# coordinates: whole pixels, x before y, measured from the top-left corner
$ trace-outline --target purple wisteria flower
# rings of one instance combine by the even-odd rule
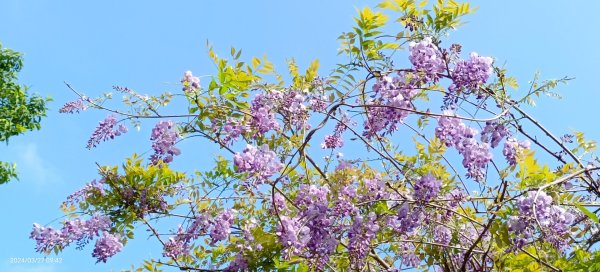
[[[191,71],[186,71],[183,76],[184,77],[180,80],[183,86],[183,91],[187,93],[188,92],[197,91],[200,87],[200,81],[199,77],[194,77]]]
[[[296,91],[287,91],[283,96],[280,107],[285,120],[290,126],[297,129],[301,129],[307,126],[306,121],[308,120],[309,116],[308,110],[305,104],[304,105],[305,96],[300,93]]]
[[[32,233],[31,231],[29,239],[34,239],[36,242],[36,251],[42,253],[49,253],[56,247],[63,248],[63,238],[61,232],[50,227],[44,227],[34,222]]]
[[[248,264],[243,255],[240,251],[236,256],[236,257],[229,265],[225,270],[226,271],[232,271],[230,272],[239,271],[247,271],[248,269]]]
[[[271,151],[267,145],[262,145],[261,147],[257,148],[251,145],[247,145],[242,154],[236,153],[234,156],[234,164],[236,168],[236,172],[245,173],[249,173],[249,178],[254,179],[254,183],[250,183],[249,185],[256,185],[264,183],[271,176],[281,170],[283,164],[278,161],[275,152]]]
[[[400,74],[396,77],[385,76],[380,78],[373,86],[373,90],[376,94],[374,99],[367,101],[368,109],[367,119],[364,124],[364,130],[363,135],[369,139],[381,134],[382,135],[396,131],[398,123],[402,122],[409,114],[409,110],[414,108],[411,102],[412,98],[417,94],[417,87],[411,82],[406,80],[404,74]]]
[[[425,214],[420,210],[415,208],[411,208],[408,203],[404,203],[398,210],[396,216],[388,218],[388,225],[396,232],[401,235],[407,235],[412,233],[424,222]]]
[[[236,212],[235,210],[231,210],[227,209],[229,210],[225,210],[214,219],[214,225],[210,233],[211,240],[210,244],[213,245],[219,241],[226,240],[231,232],[231,226],[234,222],[234,215]]]
[[[280,126],[275,117],[275,110],[277,106],[283,97],[281,93],[276,91],[272,91],[263,93],[257,95],[252,102],[252,105],[250,110],[251,118],[249,123],[249,127],[257,131],[258,135],[261,136],[271,130],[275,130],[276,131],[280,129]]]
[[[461,144],[458,149],[459,153],[463,155],[463,165],[467,170],[467,177],[473,178],[474,180],[479,181],[483,180],[485,176],[485,169],[487,165],[492,159],[492,155],[490,151],[489,143],[481,143],[472,138],[464,140]]]
[[[323,149],[333,149],[342,147],[344,144],[343,137],[343,133],[351,126],[356,125],[345,112],[341,115],[341,119],[337,122],[335,126],[334,133],[329,135],[326,135],[323,143],[320,144]]]
[[[370,249],[372,239],[375,237],[380,228],[380,227],[376,221],[377,217],[375,213],[371,212],[364,219],[360,214],[354,218],[354,223],[348,231],[348,250],[351,257],[350,262],[351,267],[354,267],[357,271],[361,270],[364,264],[364,260]]]
[[[234,119],[229,119],[222,128],[225,133],[225,136],[223,137],[223,141],[227,144],[229,145],[236,141],[242,133],[247,132],[247,128],[240,120]],[[218,125],[213,124],[213,129],[214,131],[218,131],[220,129]]]
[[[280,216],[281,223],[277,228],[276,234],[279,238],[284,248],[283,252],[284,256],[289,257],[296,254],[300,253],[302,249],[306,246],[310,239],[310,229],[299,222],[297,218],[290,218],[286,216]]]
[[[481,133],[481,141],[483,142],[490,143],[491,147],[494,148],[499,144],[502,139],[508,136],[509,132],[507,128],[503,124],[499,124],[495,121],[487,121],[485,126]]]
[[[279,193],[275,193],[275,194],[273,197],[273,206],[277,208],[278,211],[282,211],[286,209],[287,209],[286,200],[283,195]]]
[[[102,262],[106,263],[107,259],[113,256],[122,250],[123,245],[118,235],[114,235],[108,232],[104,232],[102,237],[97,240],[94,250],[92,254],[93,257],[97,258],[97,262]]]
[[[97,146],[100,142],[109,140],[121,135],[122,134],[127,132],[128,130],[126,126],[120,123],[116,128],[117,122],[115,116],[109,115],[102,121],[101,121],[88,141],[87,148],[90,149]]]
[[[152,131],[150,139],[152,142],[152,147],[155,152],[150,158],[150,159],[153,164],[157,164],[161,160],[166,163],[169,163],[173,161],[173,156],[179,155],[182,152],[174,146],[176,142],[179,138],[179,133],[173,129],[173,125],[172,121],[159,121],[155,126]]]
[[[451,229],[443,225],[439,225],[434,228],[433,233],[434,238],[436,242],[441,244],[448,245],[449,245],[452,237],[452,233]]]
[[[91,218],[86,221],[84,227],[85,225],[87,235],[92,236],[98,236],[101,230],[102,231],[108,231],[112,223],[109,217],[105,215],[95,214],[91,217]]]
[[[36,251],[42,253],[49,253],[55,248],[62,249],[64,248],[73,242],[77,242],[79,250],[84,247],[89,241],[100,235],[100,232],[105,232],[109,230],[112,223],[109,217],[104,215],[94,214],[91,218],[85,221],[78,218],[64,221],[63,226],[59,231],[51,227],[44,227],[38,224],[33,224],[33,229],[30,235],[30,238],[36,241]]]
[[[518,142],[516,138],[510,137],[505,141],[505,142],[503,150],[503,154],[510,166],[511,165],[516,165],[517,161],[517,154],[523,150],[525,150],[529,149],[531,144],[530,142],[526,140],[524,141]]]
[[[332,210],[328,208],[329,204],[328,196],[330,192],[328,186],[305,185],[301,185],[295,200],[295,204],[300,210],[299,216],[306,220],[304,224],[309,230],[308,236],[310,237],[306,245],[307,253],[313,260],[313,265],[319,270],[323,269],[329,260],[329,256],[333,253],[339,242],[334,235],[333,227],[334,219],[332,216]]]
[[[426,37],[421,41],[417,43],[411,42],[409,46],[410,56],[409,54],[409,59],[416,71],[418,76],[422,78],[424,82],[435,81],[439,78],[439,74],[443,73],[445,68],[445,63],[441,53],[430,37]]]
[[[104,187],[104,179],[99,180],[101,181],[93,180],[92,182],[88,183],[82,188],[76,191],[67,197],[67,199],[62,204],[66,206],[69,205],[73,205],[85,200],[90,197],[96,194],[100,195],[104,195],[105,192]]]
[[[549,225],[547,226],[549,229],[549,233],[546,238],[548,242],[558,249],[562,251],[566,250],[570,245],[570,239],[569,235],[571,231],[571,228],[575,220],[575,215],[571,212],[563,208],[556,205],[553,205],[551,209],[550,216]]]
[[[402,242],[402,255],[401,253],[402,259],[402,264],[408,267],[417,267],[421,261],[420,257],[414,253],[416,249],[415,247],[412,243],[408,242],[404,242],[403,244]]]
[[[508,230],[515,235],[513,239],[513,249],[521,248],[528,241],[533,238],[536,227],[539,227],[544,238],[557,249],[563,251],[569,247],[571,226],[575,219],[575,215],[571,212],[557,205],[552,205],[553,199],[542,191],[528,191],[526,196],[522,196],[517,199],[516,206],[518,211],[517,215],[511,217],[508,222]]]
[[[325,112],[326,109],[329,105],[328,99],[325,97],[313,97],[309,99],[309,103],[310,107],[313,112]]]
[[[371,179],[367,179],[363,180],[363,184],[365,188],[365,192],[361,196],[361,201],[367,201],[378,200],[388,198],[389,194],[386,190],[386,182],[379,177],[375,177]]]
[[[324,141],[321,145],[321,148],[326,149],[333,149],[342,147],[344,143],[343,138],[342,140],[341,135],[335,134],[331,134],[333,135],[326,135]]]
[[[458,118],[454,118],[455,115],[453,111],[449,110],[445,110],[443,113],[444,116],[438,118],[438,125],[435,130],[435,134],[438,139],[442,140],[447,147],[458,147],[462,141],[466,138],[473,138],[477,134],[477,130],[467,126]]]
[[[493,59],[489,57],[482,57],[477,54],[478,53],[472,52],[469,60],[459,60],[451,74],[453,84],[449,88],[449,90],[454,92],[464,88],[472,90],[476,89],[487,81],[487,80],[492,73],[492,67]]]
[[[333,215],[339,217],[352,216],[357,214],[359,210],[354,204],[353,201],[357,196],[357,190],[353,185],[349,185],[341,188],[338,194],[338,199],[335,201],[333,209]]]
[[[165,243],[163,251],[163,256],[176,259],[176,258],[189,254],[189,249],[190,251],[189,245],[187,245],[184,240],[178,239],[174,238],[176,237],[170,237],[168,241]]]
[[[177,258],[181,256],[189,254],[190,247],[190,243],[201,235],[206,234],[211,226],[212,223],[210,218],[204,214],[199,214],[194,220],[188,227],[185,231],[180,225],[177,233],[174,237],[170,237],[166,243],[163,249],[163,256],[173,258]]]
[[[59,110],[60,113],[78,113],[81,111],[85,111],[88,107],[84,102],[84,100],[80,98],[77,99],[69,102],[68,102],[60,109]]]
[[[442,185],[442,181],[438,180],[431,175],[427,175],[422,177],[415,183],[414,188],[414,194],[415,199],[422,201],[429,201],[435,198],[438,194]]]
[[[465,125],[460,119],[453,117],[455,112],[448,110],[444,111],[444,116],[438,118],[438,126],[435,130],[435,134],[447,147],[455,147],[459,153],[463,156],[463,165],[467,170],[467,177],[473,178],[477,181],[483,180],[485,176],[485,168],[492,158],[489,143],[476,141],[474,137],[478,132],[478,131]]]

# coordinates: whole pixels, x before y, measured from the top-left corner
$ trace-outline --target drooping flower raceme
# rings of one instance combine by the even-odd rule
[[[444,142],[447,147],[458,147],[465,138],[473,138],[477,134],[477,130],[467,126],[458,118],[453,118],[454,112],[450,110],[443,111],[444,116],[438,118],[438,125],[435,131],[436,137]]]
[[[89,220],[74,219],[63,221],[63,226],[59,231],[51,227],[44,227],[38,224],[33,224],[33,229],[30,235],[30,238],[36,241],[36,251],[42,253],[49,253],[55,248],[62,249],[74,242],[78,244],[78,249],[82,249],[89,241],[100,235],[100,231],[106,233],[110,228],[112,222],[108,216],[94,214]]]
[[[315,267],[319,270],[323,269],[329,260],[330,253],[333,253],[339,242],[335,237],[332,229],[335,217],[332,217],[332,210],[328,207],[329,203],[328,196],[330,192],[328,186],[302,185],[299,190],[295,200],[296,205],[301,211],[299,216],[305,220],[304,225],[310,229],[308,235],[310,238],[306,245],[308,250],[307,254],[313,259]]]
[[[168,241],[165,243],[163,251],[163,256],[168,257],[174,258],[178,258],[179,256],[188,255],[190,248],[190,244],[193,240],[198,238],[199,236],[207,233],[212,223],[210,218],[205,214],[199,214],[194,220],[188,227],[185,231],[180,225],[177,233],[174,237],[170,237]]]
[[[382,135],[396,131],[398,127],[398,123],[402,122],[408,115],[410,110],[414,108],[411,102],[412,98],[417,94],[417,89],[410,80],[405,79],[406,74],[400,74],[395,77],[386,76],[379,78],[377,82],[373,85],[373,90],[376,94],[376,98],[367,101],[367,119],[364,124],[364,130],[363,135],[370,139],[378,135]]]
[[[481,182],[485,176],[485,168],[492,158],[489,143],[476,141],[474,137],[478,132],[478,131],[465,125],[459,118],[453,117],[454,113],[449,110],[444,111],[444,116],[438,118],[438,126],[435,130],[435,134],[447,147],[455,147],[459,153],[463,156],[463,165],[467,170],[467,176]]]
[[[358,208],[354,204],[352,200],[357,197],[357,189],[351,185],[342,187],[339,193],[337,201],[335,201],[333,209],[333,215],[338,217],[342,217],[354,215],[358,212]]]
[[[280,216],[281,224],[278,225],[276,234],[279,238],[284,248],[283,252],[284,256],[289,257],[296,254],[300,253],[302,249],[306,246],[310,239],[310,229],[299,222],[297,218],[290,218],[286,216]]]
[[[178,155],[181,153],[179,149],[174,146],[176,142],[179,138],[179,133],[173,129],[173,125],[172,121],[159,121],[155,126],[152,131],[150,139],[152,142],[152,147],[155,152],[150,159],[155,165],[160,160],[166,163],[173,161],[173,156]]]
[[[434,226],[433,234],[435,241],[440,244],[449,245],[450,242],[452,237],[452,233],[451,229],[443,225],[439,225],[435,227]]]
[[[463,165],[467,170],[467,176],[481,182],[485,176],[485,169],[487,165],[492,159],[492,155],[490,151],[489,143],[481,143],[472,138],[468,138],[463,140],[462,144],[457,148],[459,153],[463,155]]]
[[[182,77],[181,82],[183,86],[183,91],[187,93],[188,92],[197,91],[200,87],[200,81],[199,77],[193,76],[192,72],[187,70],[184,74],[183,79]]]
[[[88,235],[92,236],[93,235],[98,236],[100,231],[107,231],[112,223],[109,217],[104,215],[98,214],[94,214],[91,218],[86,221],[85,224],[86,230]]]
[[[222,127],[219,124],[213,123],[212,128],[213,126],[213,131],[219,131],[221,128],[225,134],[223,138],[223,142],[228,145],[232,144],[235,141],[244,133],[248,131],[248,126],[244,125],[243,119],[230,118]]]
[[[309,99],[309,103],[310,107],[313,112],[324,112],[328,106],[328,101],[326,97],[313,97]]]
[[[415,208],[411,208],[408,203],[404,203],[398,210],[396,216],[390,218],[388,222],[390,227],[396,232],[401,235],[408,235],[413,233],[423,222],[424,215],[422,211]]]
[[[223,211],[220,215],[215,218],[215,222],[213,227],[210,233],[211,241],[211,245],[214,245],[216,242],[224,240],[228,237],[231,232],[231,226],[234,222],[234,218],[235,210],[228,210]]]
[[[420,257],[414,253],[415,251],[415,247],[412,243],[408,242],[404,242],[403,244],[402,242],[402,264],[408,267],[417,267],[421,261]]]
[[[499,124],[495,121],[486,121],[486,125],[482,131],[481,136],[481,140],[484,142],[490,143],[491,147],[494,148],[497,146],[504,137],[508,136],[509,132],[507,128],[503,124]]]
[[[480,57],[477,53],[473,52],[468,60],[459,60],[451,74],[453,84],[449,88],[449,90],[454,92],[464,88],[473,90],[484,84],[492,73],[492,67],[493,59],[489,57]]]
[[[324,139],[324,141],[321,145],[322,148],[325,149],[333,149],[338,148],[343,146],[344,142],[341,136],[341,135],[336,134],[332,134],[330,135],[326,135]]]
[[[529,191],[526,196],[522,196],[517,199],[516,206],[519,214],[511,217],[508,222],[509,227],[508,230],[515,235],[513,247],[516,249],[520,248],[533,237],[536,226],[540,228],[544,238],[560,251],[568,248],[569,240],[569,234],[571,230],[571,225],[574,221],[575,217],[571,212],[557,205],[552,205],[553,199],[542,191]]]
[[[344,144],[343,138],[343,134],[347,129],[356,124],[348,117],[347,113],[343,112],[341,119],[337,122],[335,126],[334,133],[329,135],[326,135],[323,143],[320,144],[323,149],[333,149],[342,147]]]
[[[430,37],[426,37],[421,41],[417,43],[413,42],[410,43],[409,48],[410,54],[409,59],[416,71],[418,76],[422,78],[424,82],[435,81],[439,78],[439,74],[443,73],[445,68],[445,63],[441,53]]]
[[[548,228],[549,228],[549,233],[546,237],[546,240],[556,248],[563,251],[569,247],[570,240],[570,236],[567,234],[570,234],[572,225],[575,220],[575,215],[571,212],[557,205],[553,205],[551,208],[550,217]]]
[[[65,244],[69,244],[74,241],[82,242],[79,244],[83,245],[87,243],[89,239],[93,239],[96,233],[92,232],[90,236],[88,231],[86,222],[81,220],[78,218],[73,220],[68,220],[63,223],[63,227],[60,232],[61,232],[61,236]],[[85,237],[87,239],[82,239]]]
[[[238,271],[247,271],[248,269],[248,264],[243,255],[242,252],[239,252],[236,256],[236,257],[229,265],[229,266],[224,270],[229,272],[229,271],[233,272]]]
[[[123,245],[118,235],[114,235],[107,232],[103,232],[103,237],[97,240],[92,256],[97,258],[97,262],[102,262],[106,263],[107,259],[112,256],[116,254],[122,250]]]
[[[517,154],[523,150],[529,149],[531,144],[530,142],[526,140],[524,141],[518,142],[516,138],[510,137],[506,139],[503,150],[503,154],[510,165],[516,165],[517,161]]]
[[[234,164],[236,168],[236,172],[248,173],[250,178],[254,179],[254,182],[249,185],[256,185],[261,184],[274,174],[281,170],[283,166],[277,159],[275,152],[271,151],[266,144],[258,148],[248,144],[241,154],[237,152],[234,156]]]
[[[163,250],[163,257],[177,258],[181,256],[188,255],[189,253],[190,248],[188,243],[183,239],[180,238],[186,234],[182,232],[180,232],[177,236],[174,237],[170,237],[168,241],[165,244]]]
[[[389,194],[386,190],[386,183],[380,177],[375,177],[371,179],[367,179],[363,180],[363,184],[365,188],[365,192],[361,196],[361,201],[370,201],[383,199],[388,198]]]
[[[289,126],[299,129],[306,127],[306,122],[309,117],[308,111],[304,103],[305,97],[300,92],[294,91],[289,91],[284,94],[280,107],[281,107],[281,111],[285,118],[285,121],[291,125]]]
[[[375,237],[380,228],[380,227],[376,221],[377,217],[376,213],[370,212],[365,219],[360,214],[354,218],[354,223],[348,231],[348,250],[351,256],[350,261],[351,266],[355,268],[358,272],[363,267],[365,258],[368,254],[370,249],[372,239]]]
[[[50,253],[56,246],[63,247],[63,239],[60,231],[56,230],[51,227],[44,227],[36,223],[33,224],[33,229],[30,235],[30,238],[36,240],[36,251],[39,252]]]
[[[75,100],[68,102],[60,109],[59,110],[60,113],[79,113],[80,111],[84,111],[87,109],[87,105],[85,104],[83,99],[79,98]]]
[[[275,193],[272,198],[273,202],[273,207],[276,208],[278,212],[287,209],[286,200],[283,195],[282,195],[279,193]]]
[[[88,183],[82,188],[71,194],[67,198],[62,204],[66,206],[69,205],[73,205],[85,200],[89,197],[93,196],[95,194],[102,195],[105,193],[104,186],[104,179],[100,180],[101,181],[93,180],[92,182]]]
[[[282,99],[283,97],[281,93],[276,91],[270,91],[263,93],[259,94],[253,99],[251,109],[250,108],[251,119],[249,123],[249,127],[255,130],[261,136],[271,130],[279,130],[280,126],[275,117],[274,111]]]
[[[422,177],[415,183],[414,188],[414,195],[415,199],[423,201],[429,201],[437,196],[441,187],[442,183],[441,181],[436,179],[432,175],[427,175]]]
[[[87,148],[90,149],[97,146],[101,142],[109,140],[121,135],[122,134],[127,132],[128,130],[126,126],[120,123],[116,128],[117,122],[115,116],[109,115],[102,121],[101,121],[88,141]]]

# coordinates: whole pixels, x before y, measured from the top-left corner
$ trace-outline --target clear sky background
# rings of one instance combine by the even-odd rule
[[[245,57],[267,55],[281,71],[285,71],[285,60],[294,57],[303,68],[314,58],[320,59],[322,75],[334,67],[338,45],[336,37],[353,25],[354,7],[374,6],[375,1],[212,1],[97,1],[38,1],[0,0],[0,40],[4,46],[24,53],[25,66],[18,80],[40,94],[53,96],[48,117],[43,120],[42,130],[11,139],[9,146],[0,146],[0,160],[17,162],[21,180],[0,186],[0,271],[116,271],[140,264],[142,259],[161,256],[161,247],[147,247],[146,236],[141,234],[106,264],[96,264],[91,255],[93,244],[80,251],[68,247],[62,254],[63,264],[10,264],[10,257],[41,257],[34,250],[35,243],[27,238],[33,222],[48,223],[62,215],[58,208],[66,196],[97,176],[95,162],[104,165],[119,164],[132,153],[149,151],[150,127],[144,127],[140,133],[134,131],[92,150],[85,149],[86,141],[106,113],[89,111],[79,115],[58,114],[58,108],[75,97],[62,82],[67,81],[79,90],[93,96],[110,91],[112,85],[123,85],[148,94],[179,90],[178,82],[183,72],[188,69],[199,75],[213,74],[214,68],[207,57],[205,44],[208,39],[221,55],[228,55],[230,46],[242,49]],[[480,8],[476,14],[467,17],[468,24],[451,34],[450,40],[460,42],[465,52],[476,51],[485,56],[494,56],[499,64],[503,62],[524,88],[537,70],[541,71],[542,78],[577,77],[574,81],[557,89],[565,98],[561,101],[543,97],[531,112],[557,134],[561,135],[575,129],[585,132],[590,139],[600,139],[597,118],[600,114],[598,84],[600,55],[600,20],[597,15],[600,5],[598,1],[476,1],[472,3]],[[191,170],[210,158],[210,152],[191,144],[176,161],[175,166]]]

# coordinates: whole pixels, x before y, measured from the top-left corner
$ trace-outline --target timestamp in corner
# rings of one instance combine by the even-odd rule
[[[12,264],[25,264],[29,263],[34,264],[46,263],[47,264],[59,264],[63,262],[63,258],[57,257],[10,257],[9,259],[9,263]]]

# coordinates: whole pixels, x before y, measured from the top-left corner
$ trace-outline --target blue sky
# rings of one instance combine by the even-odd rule
[[[341,1],[216,1],[212,3],[197,1],[104,1],[93,3],[86,1],[35,1],[1,0],[0,8],[0,40],[4,46],[24,53],[25,66],[19,78],[34,91],[53,97],[48,118],[43,120],[43,130],[11,139],[10,146],[0,146],[0,160],[17,162],[21,180],[0,187],[0,205],[4,221],[0,230],[0,271],[117,271],[140,263],[143,258],[160,256],[160,247],[146,247],[145,235],[141,235],[106,264],[94,264],[91,245],[80,252],[71,247],[63,251],[63,264],[10,264],[11,257],[40,257],[34,250],[34,242],[27,238],[33,222],[47,223],[62,215],[58,208],[67,195],[96,177],[95,161],[101,164],[118,164],[133,152],[145,152],[150,148],[149,127],[129,134],[91,150],[84,149],[87,139],[104,113],[92,110],[76,116],[58,114],[58,108],[74,98],[63,81],[92,96],[109,91],[112,85],[123,85],[148,94],[178,90],[178,82],[184,70],[190,70],[199,75],[211,74],[215,70],[206,55],[206,40],[210,41],[221,55],[228,54],[230,46],[243,49],[245,57],[267,55],[281,70],[285,69],[285,60],[294,57],[303,68],[314,58],[320,59],[322,75],[336,64],[337,36],[352,27],[355,8],[377,2]],[[600,8],[600,2],[588,1],[585,6],[556,1],[511,1],[474,1],[479,8],[477,14],[467,17],[468,24],[450,35],[450,40],[461,42],[465,52],[476,51],[483,55],[496,57],[498,63],[506,63],[509,73],[517,77],[524,87],[538,69],[544,78],[557,78],[567,75],[577,79],[557,90],[566,97],[562,100],[543,98],[531,112],[557,134],[567,133],[572,129],[583,131],[592,139],[600,139],[595,118],[600,112],[597,105],[600,98],[596,86],[599,69],[600,19],[595,14]],[[182,168],[192,169],[207,157],[204,149],[190,145],[183,147],[183,155],[176,160]]]

